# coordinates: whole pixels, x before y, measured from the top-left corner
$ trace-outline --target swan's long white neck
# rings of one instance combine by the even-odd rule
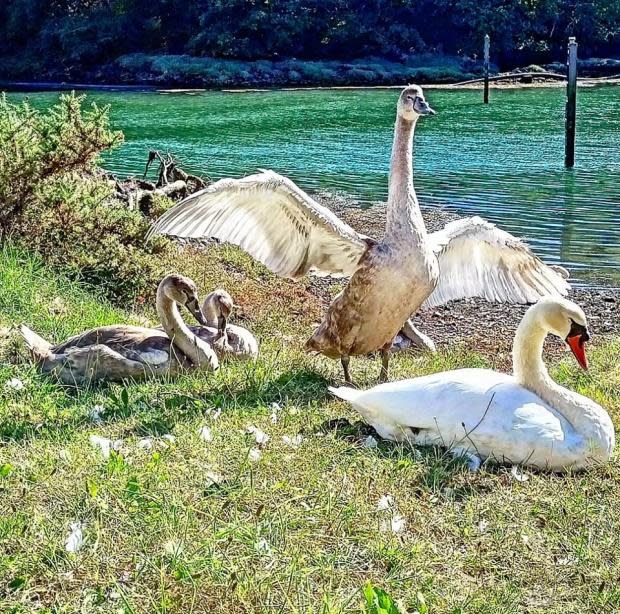
[[[191,332],[183,320],[178,310],[177,303],[166,295],[164,289],[160,286],[157,293],[156,302],[156,309],[163,328],[175,347],[183,353],[196,367],[217,368],[218,363],[214,350],[207,344]]]
[[[614,445],[614,429],[608,414],[602,407],[588,398],[561,386],[552,380],[542,359],[543,346],[548,330],[541,324],[539,305],[535,305],[526,313],[517,330],[513,345],[513,373],[517,383],[539,396],[545,402],[565,417],[579,435],[586,441],[591,442],[593,446],[592,455],[607,459]]]
[[[386,236],[409,240],[414,248],[425,242],[427,234],[413,184],[413,165],[412,152],[414,131],[417,119],[409,120],[397,115],[392,152],[389,181],[386,232]]]

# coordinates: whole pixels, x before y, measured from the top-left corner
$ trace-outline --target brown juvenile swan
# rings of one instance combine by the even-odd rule
[[[95,328],[75,336],[58,345],[53,346],[24,325],[19,328],[33,357],[43,372],[51,373],[67,384],[81,385],[97,381],[116,381],[124,379],[143,379],[150,376],[173,375],[183,370],[213,370],[218,368],[218,359],[212,347],[192,333],[181,317],[177,305],[184,305],[200,323],[206,324],[199,305],[196,286],[191,279],[178,275],[169,275],[159,283],[155,305],[164,330],[134,326],[116,325]]]
[[[386,231],[382,241],[376,241],[356,232],[328,209],[320,205],[290,180],[271,171],[266,171],[240,179],[223,179],[192,195],[168,211],[153,226],[149,234],[166,234],[189,238],[212,237],[238,245],[279,275],[296,279],[308,273],[345,277],[350,276],[349,283],[328,308],[324,320],[307,343],[308,349],[342,361],[346,381],[350,382],[348,366],[350,357],[380,350],[382,355],[381,382],[388,377],[389,350],[395,337],[409,317],[423,305],[434,306],[456,298],[481,296],[493,301],[534,302],[542,296],[566,294],[569,286],[563,278],[533,255],[523,242],[478,217],[466,218],[449,224],[439,232],[427,234],[413,185],[412,144],[415,125],[420,116],[434,113],[426,102],[421,88],[415,85],[406,87],[399,97],[389,180]]]
[[[252,360],[257,358],[259,351],[258,344],[252,333],[248,330],[239,326],[228,324],[228,320],[235,306],[232,298],[229,293],[222,289],[217,289],[208,294],[205,298],[202,307],[202,313],[204,317],[205,326],[189,326],[191,332],[213,347],[219,359]]]
[[[244,327],[228,324],[228,320],[235,306],[232,298],[229,293],[221,289],[217,289],[206,296],[202,306],[202,311],[208,326],[212,327],[217,329],[217,337],[213,345],[220,358],[229,357],[242,360],[257,358],[259,351],[258,344],[253,334]]]

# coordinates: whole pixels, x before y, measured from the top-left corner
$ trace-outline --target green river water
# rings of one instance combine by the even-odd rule
[[[482,104],[480,91],[426,90],[427,99],[438,115],[420,120],[415,135],[415,185],[423,209],[442,207],[464,214],[477,214],[528,240],[535,252],[548,261],[569,266],[578,283],[598,284],[602,282],[620,286],[620,86],[602,86],[578,90],[577,166],[569,172],[563,168],[564,134],[563,130],[564,92],[562,88],[524,89],[492,91],[490,106]],[[242,93],[205,92],[196,94],[141,92],[91,92],[88,96],[100,103],[110,104],[113,125],[125,133],[126,143],[104,159],[107,168],[121,175],[142,173],[149,148],[169,150],[188,168],[215,178],[244,175],[266,167],[288,175],[307,191],[325,190],[347,194],[366,207],[385,199],[397,90],[309,90]],[[35,93],[28,96],[38,106],[47,106],[57,98],[57,93]]]

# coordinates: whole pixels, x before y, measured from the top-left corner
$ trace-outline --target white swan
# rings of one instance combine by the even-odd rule
[[[550,377],[542,359],[543,342],[548,332],[566,340],[581,367],[587,368],[584,343],[589,339],[585,315],[577,305],[565,299],[543,298],[527,311],[517,330],[513,347],[513,376],[485,369],[466,369],[443,372],[407,380],[379,385],[365,391],[342,387],[330,389],[333,394],[348,401],[381,436],[396,441],[407,441],[417,445],[437,445],[449,448],[455,454],[468,456],[471,468],[477,468],[482,460],[489,458],[508,464],[520,464],[559,471],[579,469],[608,460],[614,448],[614,428],[608,413],[592,400],[557,384]]]
[[[452,222],[439,232],[427,234],[413,186],[412,171],[412,143],[415,125],[420,116],[432,113],[419,86],[408,86],[399,97],[389,180],[386,232],[381,241],[376,241],[356,232],[328,209],[320,205],[290,180],[271,171],[266,171],[240,179],[223,179],[189,197],[168,211],[154,224],[149,234],[161,233],[188,238],[212,237],[238,245],[279,275],[297,279],[309,272],[319,275],[350,276],[349,284],[335,299],[306,347],[342,361],[346,381],[350,382],[348,367],[349,357],[382,350],[381,380],[387,380],[389,353],[393,340],[407,319],[422,306],[433,306],[457,298],[481,296],[493,301],[532,302],[545,295],[563,295],[569,286],[561,276],[543,263],[518,239],[477,217]],[[424,340],[413,328],[409,337],[423,344]]]

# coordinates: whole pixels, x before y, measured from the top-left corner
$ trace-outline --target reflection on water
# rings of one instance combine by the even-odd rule
[[[577,167],[571,171],[563,170],[563,125],[564,91],[560,88],[493,91],[490,105],[482,105],[480,92],[428,90],[426,96],[438,115],[419,121],[415,143],[415,184],[423,207],[440,206],[466,214],[478,214],[527,240],[542,258],[568,266],[580,281],[605,280],[620,286],[620,88],[615,85],[580,89],[578,103]],[[91,93],[97,101],[111,104],[114,125],[125,132],[127,143],[106,158],[106,165],[119,174],[142,173],[148,148],[168,150],[194,170],[214,178],[241,175],[268,167],[290,176],[307,190],[341,190],[367,205],[385,199],[397,91],[354,90],[229,94],[213,92],[196,95],[144,93]],[[36,104],[47,105],[56,97],[50,93],[29,95]]]

